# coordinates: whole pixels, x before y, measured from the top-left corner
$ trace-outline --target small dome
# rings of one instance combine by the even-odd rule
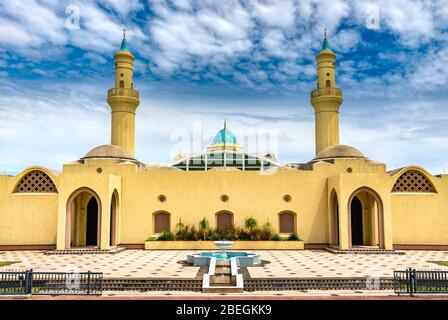
[[[339,158],[351,158],[366,159],[367,157],[362,154],[359,150],[351,146],[343,145],[335,145],[326,148],[319,152],[315,158],[315,160],[321,160]]]
[[[130,160],[134,160],[128,151],[121,147],[116,145],[104,145],[96,147],[88,152],[82,159],[102,158],[123,159]]]
[[[229,130],[226,128],[221,130],[220,130],[213,140],[212,145],[229,144],[237,144],[237,140],[233,133]]]

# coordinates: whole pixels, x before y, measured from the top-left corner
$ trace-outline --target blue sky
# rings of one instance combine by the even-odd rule
[[[219,0],[165,0],[101,0],[97,1],[1,0],[0,9],[0,173],[15,173],[31,165],[43,165],[60,171],[63,164],[79,159],[93,147],[110,142],[110,110],[106,102],[107,89],[113,85],[113,55],[120,45],[123,27],[127,26],[129,47],[137,59],[135,67],[135,88],[140,91],[142,102],[137,111],[136,158],[145,163],[169,163],[177,152],[201,151],[227,119],[229,127],[250,152],[274,151],[281,162],[306,162],[314,158],[314,114],[309,102],[309,94],[316,84],[316,67],[313,59],[322,44],[322,28],[328,27],[330,45],[337,55],[337,85],[344,90],[344,103],[341,109],[341,143],[355,146],[372,159],[387,163],[389,170],[414,163],[423,166],[435,174],[448,172],[448,106],[446,98],[448,73],[448,0],[423,1],[415,0]]]

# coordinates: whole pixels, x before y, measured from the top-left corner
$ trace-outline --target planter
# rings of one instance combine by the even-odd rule
[[[304,250],[304,241],[234,241],[233,245],[230,250]],[[213,241],[145,241],[145,250],[218,250]]]

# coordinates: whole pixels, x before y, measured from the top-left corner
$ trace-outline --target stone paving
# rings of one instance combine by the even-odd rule
[[[263,260],[271,262],[261,267],[248,267],[249,274],[253,278],[343,277],[361,277],[372,276],[391,277],[394,270],[412,267],[419,269],[438,269],[448,270],[448,266],[441,266],[428,261],[448,261],[448,252],[442,251],[405,251],[405,255],[367,255],[345,254],[337,255],[319,250],[305,250],[301,251],[252,251],[260,254]],[[74,270],[103,272],[106,278],[171,278],[176,279],[195,278],[199,270],[198,267],[186,266],[178,262],[185,260],[187,255],[198,251],[189,250],[155,251],[133,250],[128,250],[114,255],[103,254],[89,255],[45,255],[43,251],[0,251],[0,261],[15,261],[19,262],[9,266],[0,267],[0,270],[13,270],[31,268],[36,271],[69,271]]]
[[[448,266],[441,266],[428,261],[448,261],[448,252],[442,251],[405,251],[405,255],[387,254],[334,254],[320,250],[305,250],[301,251],[254,251],[262,255],[262,260],[266,260],[272,262],[262,267],[247,267],[252,278],[261,278],[280,277],[284,278],[311,277],[393,277],[393,270],[403,270],[409,267],[419,269],[448,270]]]

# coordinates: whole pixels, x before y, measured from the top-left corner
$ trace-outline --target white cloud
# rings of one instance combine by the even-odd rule
[[[100,0],[101,3],[107,7],[112,9],[121,16],[125,17],[132,13],[142,10],[144,8],[143,4],[138,1],[140,0]]]
[[[296,9],[292,1],[288,0],[272,0],[265,2],[252,2],[252,12],[254,16],[266,26],[270,27],[289,28],[294,27],[295,13]]]

